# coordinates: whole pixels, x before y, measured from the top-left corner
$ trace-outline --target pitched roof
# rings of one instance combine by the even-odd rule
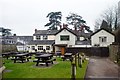
[[[55,43],[55,40],[35,40],[31,41],[27,44],[30,45],[41,44],[41,45],[50,44],[51,45]]]
[[[115,35],[113,33],[103,28],[102,28],[98,30],[92,34],[90,35],[92,36],[101,31],[102,30],[104,30],[109,33],[113,35],[114,37]]]
[[[65,29],[76,36],[78,35],[74,32],[72,32],[74,31],[68,28],[62,28],[62,29],[58,31],[55,35],[56,35]]]
[[[19,42],[17,42],[16,45],[23,45],[23,43]]]
[[[88,41],[76,41],[76,43],[74,44],[79,45],[90,45],[90,40],[86,40]]]
[[[18,39],[26,41],[30,41],[33,40],[33,36],[16,36],[17,38]]]
[[[92,33],[86,33],[78,31],[73,30],[68,28],[63,28],[60,30],[36,30],[34,34],[32,35],[55,35],[59,33],[63,30],[65,29],[71,33],[79,37],[79,36],[83,36],[89,38]]]
[[[39,30],[35,31],[36,32],[32,35],[52,35],[56,34],[59,30]]]

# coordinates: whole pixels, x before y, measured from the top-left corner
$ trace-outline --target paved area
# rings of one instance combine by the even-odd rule
[[[95,57],[91,57],[89,61],[89,62],[86,74],[85,79],[86,80],[120,80],[120,67],[119,69],[118,65],[115,64],[107,58],[101,58]]]

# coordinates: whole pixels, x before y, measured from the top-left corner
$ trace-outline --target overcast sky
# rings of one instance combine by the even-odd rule
[[[34,29],[47,29],[43,26],[48,22],[48,18],[46,18],[47,14],[50,12],[52,12],[61,11],[63,16],[62,23],[66,23],[66,19],[65,18],[70,12],[72,13],[76,13],[81,16],[83,17],[83,18],[86,22],[88,26],[90,26],[91,29],[94,30],[94,24],[96,19],[99,18],[100,15],[104,10],[113,5],[115,5],[117,4],[119,0],[0,0],[0,26],[3,27],[12,29],[12,33],[16,33],[18,35],[32,35],[34,33]]]

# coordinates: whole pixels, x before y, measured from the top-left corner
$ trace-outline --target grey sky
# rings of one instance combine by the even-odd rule
[[[34,29],[48,29],[43,26],[48,22],[48,18],[47,20],[46,16],[49,12],[60,11],[62,12],[63,18],[62,22],[65,23],[66,23],[65,17],[71,12],[76,13],[82,16],[84,20],[86,20],[88,26],[90,26],[93,31],[94,29],[94,24],[95,20],[99,17],[102,12],[109,7],[118,3],[119,0],[0,0],[0,26],[3,27],[12,29],[12,33],[16,33],[18,35],[32,35],[34,33]]]

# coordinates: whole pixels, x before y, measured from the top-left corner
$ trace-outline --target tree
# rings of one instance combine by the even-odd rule
[[[96,19],[95,21],[94,30],[96,33],[97,29],[98,31],[101,25],[101,21],[102,23],[101,19]]]
[[[48,23],[44,26],[49,26],[49,30],[57,30],[58,29],[58,25],[59,27],[61,23],[62,13],[60,12],[50,12],[47,16],[48,19],[49,17],[49,23]]]
[[[106,9],[101,15],[101,18],[100,16],[98,23],[97,21],[97,25],[95,20],[95,28],[96,26],[100,26],[99,23],[100,25],[103,20],[107,22],[108,24],[108,29],[109,31],[113,31],[117,29],[118,29],[117,18],[118,13],[118,9],[116,5],[115,7],[113,6],[111,7]]]
[[[112,27],[114,20],[114,18],[113,9],[110,8],[106,10],[102,15],[103,18],[108,24],[109,31],[112,31]]]
[[[74,30],[79,30],[84,32],[84,29],[88,31],[89,32],[93,32],[91,31],[89,26],[86,26],[86,21],[82,19],[82,17],[81,16],[74,13],[70,13],[66,18],[67,22],[69,25],[73,25],[74,26]]]
[[[117,21],[118,23],[118,7],[116,6],[114,10],[114,16],[115,14],[114,18],[115,16],[114,23],[114,30],[117,30],[119,27]]]
[[[0,32],[2,32],[2,36],[7,36],[11,35],[11,31],[10,33],[11,29],[6,29],[2,27],[0,27]]]
[[[103,28],[109,30],[109,28],[108,23],[104,20],[103,20],[101,25],[100,28]]]

